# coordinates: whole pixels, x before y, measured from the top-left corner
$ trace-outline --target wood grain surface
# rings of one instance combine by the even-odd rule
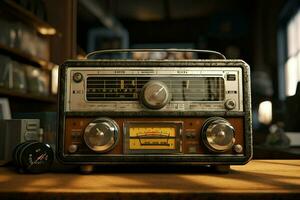
[[[220,174],[194,167],[190,168],[180,168],[160,171],[160,168],[130,169],[131,170],[118,169],[98,171],[88,175],[81,174],[76,171],[71,171],[67,173],[50,173],[35,175],[21,174],[17,173],[13,168],[0,167],[0,199],[89,199],[179,199],[246,199],[250,198],[265,199],[300,199],[300,160],[254,160],[244,166],[231,166],[231,170],[229,174]]]

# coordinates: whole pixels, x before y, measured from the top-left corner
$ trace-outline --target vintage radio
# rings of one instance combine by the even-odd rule
[[[252,158],[252,141],[249,67],[243,60],[228,60],[216,52],[196,50],[150,50],[124,50],[95,52],[89,55],[120,52],[144,52],[163,51],[169,53],[174,51],[179,52],[191,52],[195,55],[204,53],[215,54],[220,57],[214,59],[164,60],[152,60],[114,59],[109,58],[92,60],[68,60],[60,67],[59,112],[59,126],[57,155],[59,160],[67,164],[79,164],[86,170],[91,169],[92,165],[125,164],[192,165],[211,165],[220,170],[229,169],[229,165],[246,163]]]

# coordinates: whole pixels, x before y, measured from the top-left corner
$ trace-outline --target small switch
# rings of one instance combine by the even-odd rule
[[[236,79],[236,75],[234,74],[227,74],[227,81],[235,81]]]
[[[186,138],[190,138],[191,134],[190,136],[190,132],[186,132],[185,134]]]
[[[187,139],[188,138],[195,138],[196,137],[196,133],[194,132],[187,132],[185,134]]]
[[[81,135],[81,132],[76,132],[78,131],[74,132],[71,132],[71,135],[73,140],[77,140],[80,139]]]
[[[26,131],[24,135],[24,137],[25,141],[36,140],[38,140],[38,133],[35,131]]]
[[[191,153],[197,153],[197,149],[196,146],[189,146],[188,148],[188,152]]]
[[[38,126],[39,125],[35,122],[30,122],[28,121],[26,125],[27,130],[36,130]]]

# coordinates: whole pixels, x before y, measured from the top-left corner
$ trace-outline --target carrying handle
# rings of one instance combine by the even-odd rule
[[[109,54],[120,53],[139,52],[191,52],[204,54],[208,54],[215,55],[221,58],[222,59],[226,59],[226,57],[222,54],[219,52],[210,50],[206,50],[188,49],[110,49],[108,50],[100,50],[91,52],[87,54],[85,58],[88,59],[92,56],[93,56],[101,54]]]

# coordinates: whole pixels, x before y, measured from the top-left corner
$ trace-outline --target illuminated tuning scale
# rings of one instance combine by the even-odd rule
[[[130,141],[129,148],[132,149],[149,149],[147,150],[156,149],[173,149],[175,148],[175,144],[176,136],[175,128],[171,127],[163,127],[153,128],[145,127],[141,127],[135,128],[133,127],[129,129],[129,135]]]

